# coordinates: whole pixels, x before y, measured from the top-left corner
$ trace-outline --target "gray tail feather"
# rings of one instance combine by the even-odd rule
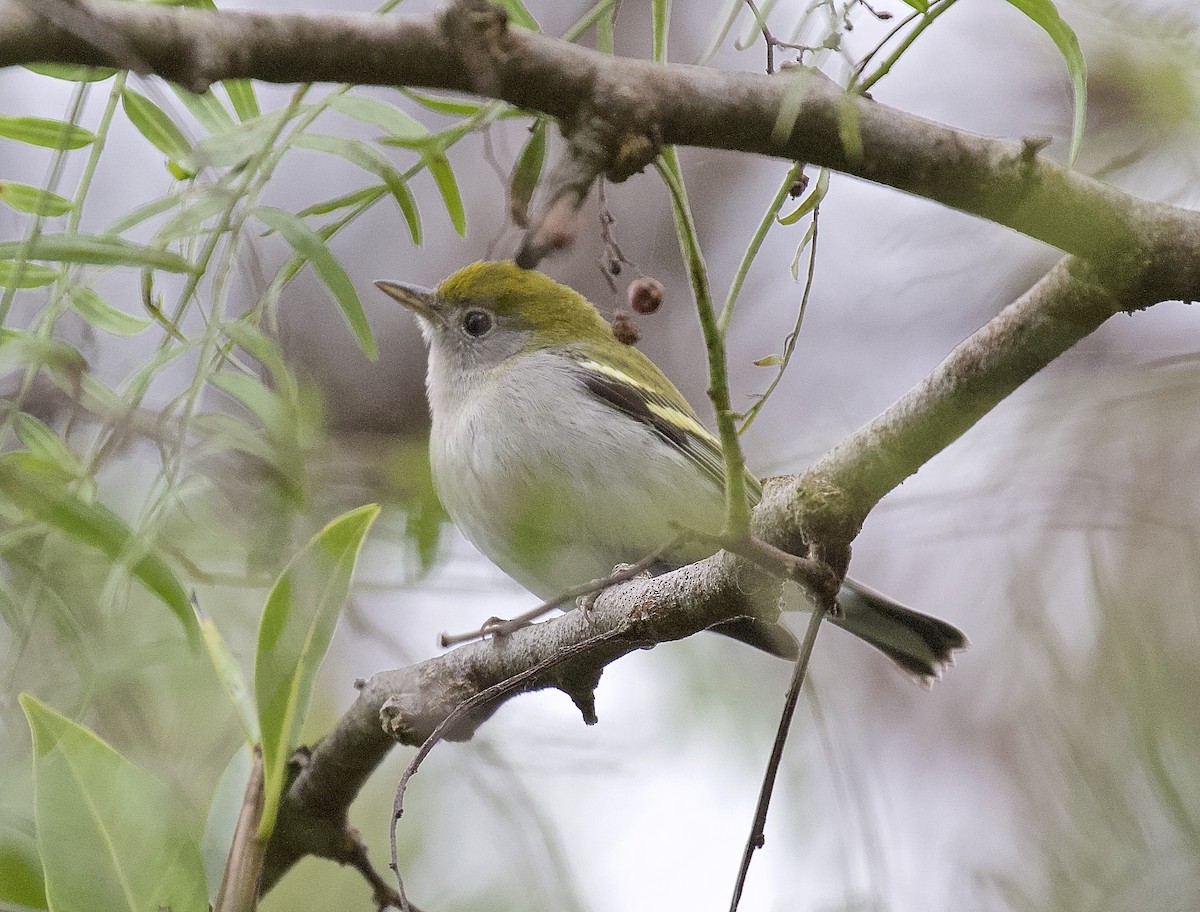
[[[946,622],[908,608],[850,579],[846,579],[837,599],[842,615],[827,619],[880,650],[905,671],[926,682],[939,678],[943,670],[953,663],[953,653],[968,647],[968,641],[962,631]],[[798,643],[794,635],[782,625],[753,618],[742,617],[716,625],[710,629],[782,658],[794,661],[798,652]]]
[[[969,642],[963,632],[949,623],[905,607],[882,595],[850,579],[846,579],[836,601],[843,612],[840,617],[829,617],[830,621],[879,649],[906,671],[926,682],[939,678],[943,670],[953,663],[953,653],[967,648]]]

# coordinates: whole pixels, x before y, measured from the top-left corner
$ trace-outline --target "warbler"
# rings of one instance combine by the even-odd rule
[[[507,261],[484,261],[462,268],[434,289],[381,280],[376,285],[415,314],[429,351],[426,386],[432,419],[430,454],[435,486],[453,522],[482,553],[534,594],[547,601],[580,584],[609,575],[619,563],[635,564],[675,540],[677,546],[662,555],[655,570],[667,571],[710,555],[716,548],[676,534],[682,528],[716,535],[723,528],[725,507],[723,463],[720,446],[670,380],[642,352],[617,340],[610,325],[582,295],[542,274]],[[904,607],[848,579],[837,597],[842,614],[829,620],[883,651],[906,671],[923,679],[935,678],[967,639],[952,625]],[[717,624],[713,629],[787,659],[797,655],[795,636],[779,623],[748,617]],[[747,473],[747,494],[755,503],[761,496],[760,482]]]

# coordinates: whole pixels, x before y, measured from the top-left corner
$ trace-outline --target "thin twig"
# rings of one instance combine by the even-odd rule
[[[730,906],[730,912],[736,912],[747,879],[749,866],[755,851],[765,844],[765,826],[769,805],[787,738],[818,631],[826,613],[825,607],[819,603],[812,612],[794,669],[787,693],[776,736],[761,788],[750,833],[744,851],[738,873]]]
[[[608,576],[578,585],[543,603],[511,619],[505,620],[492,618],[476,630],[460,634],[441,634],[438,641],[443,648],[492,636],[499,637],[508,635],[550,612],[574,600],[600,593],[614,585],[629,581],[653,568],[667,552],[673,550],[679,543],[682,536],[677,537],[634,564],[621,566]]]
[[[345,857],[341,859],[342,863],[355,868],[371,886],[374,900],[380,912],[388,908],[403,908],[404,901],[400,893],[394,889],[374,867],[370,862],[367,848],[356,829],[348,828],[346,834],[348,852]],[[407,908],[412,912],[421,912],[417,907],[409,903]]]
[[[546,671],[603,643],[624,636],[625,627],[619,626],[568,647],[518,674],[497,683],[462,702],[440,722],[422,744],[399,781],[394,800],[390,832],[391,866],[396,878],[401,909],[405,912],[417,912],[407,900],[398,866],[397,825],[403,812],[403,799],[409,781],[433,748],[458,721],[471,712],[510,692],[518,689],[526,682],[539,676]]]

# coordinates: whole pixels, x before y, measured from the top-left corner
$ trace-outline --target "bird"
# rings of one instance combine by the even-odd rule
[[[712,538],[725,527],[725,473],[720,444],[676,387],[644,353],[616,338],[613,327],[583,295],[540,272],[503,259],[464,266],[433,289],[396,281],[376,281],[377,287],[414,314],[428,348],[426,388],[431,417],[430,460],[435,487],[452,521],[473,545],[508,575],[541,599],[550,600],[581,584],[610,575],[618,564],[635,564],[665,548],[651,572],[665,572],[707,557],[717,550]],[[847,577],[841,586],[830,621],[882,651],[906,672],[924,683],[936,679],[968,640],[950,623],[913,610]],[[785,659],[796,658],[798,642],[784,624],[743,616],[710,628]],[[745,488],[752,505],[762,497],[760,481],[747,471]],[[696,537],[679,536],[679,528],[702,533]]]

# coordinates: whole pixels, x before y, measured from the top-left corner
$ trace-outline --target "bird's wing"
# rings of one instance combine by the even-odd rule
[[[724,489],[724,465],[720,443],[703,425],[686,400],[654,364],[631,348],[631,354],[638,355],[634,370],[627,371],[588,357],[586,352],[576,353],[572,358],[579,371],[579,376],[586,390],[598,400],[652,429],[667,443],[683,454],[712,479],[719,489]],[[761,499],[761,487],[757,479],[747,472],[747,494],[753,503]],[[651,386],[649,380],[657,381]]]

